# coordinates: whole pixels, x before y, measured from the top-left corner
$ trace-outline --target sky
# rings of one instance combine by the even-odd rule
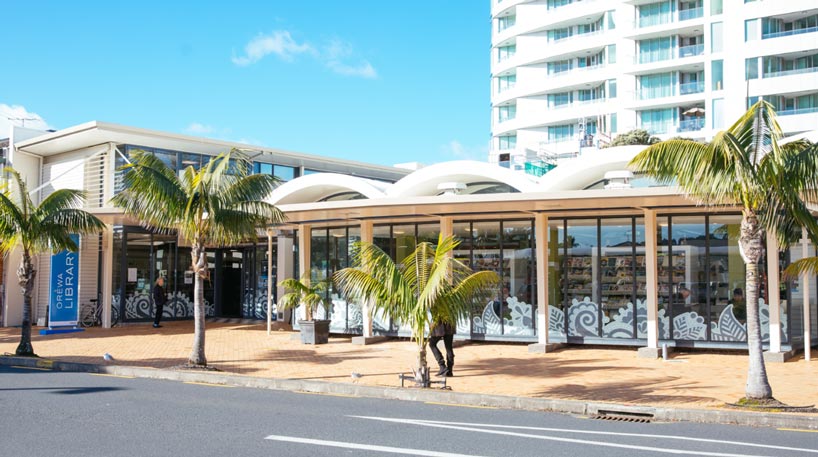
[[[8,121],[31,127],[64,128],[94,120],[386,165],[415,161],[427,164],[460,159],[487,160],[490,131],[490,0],[269,0],[265,1],[161,1],[108,2],[76,1],[4,2],[0,42],[0,136],[6,136]]]

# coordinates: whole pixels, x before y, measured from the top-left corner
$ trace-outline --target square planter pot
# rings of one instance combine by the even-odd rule
[[[328,344],[329,330],[330,320],[313,320],[311,321],[299,320],[298,323],[300,327],[301,342],[304,344]]]

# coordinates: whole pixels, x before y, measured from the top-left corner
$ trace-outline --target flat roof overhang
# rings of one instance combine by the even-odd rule
[[[336,225],[354,221],[373,220],[385,222],[421,220],[431,218],[449,217],[466,219],[478,216],[482,218],[512,218],[529,217],[536,213],[546,213],[554,217],[566,217],[632,215],[640,215],[647,209],[684,212],[737,212],[737,207],[729,206],[714,208],[705,208],[686,197],[676,188],[658,187],[654,188],[639,188],[567,191],[536,193],[522,193],[378,199],[280,205],[288,218],[283,226],[293,228],[300,224],[325,225]]]
[[[377,222],[410,222],[451,217],[455,219],[509,219],[528,218],[537,213],[545,213],[552,217],[640,216],[647,209],[653,209],[660,213],[711,213],[738,212],[740,208],[730,205],[706,208],[686,197],[676,188],[658,187],[654,188],[642,188],[566,191],[542,193],[521,193],[374,199],[280,205],[280,209],[286,213],[287,220],[276,228],[295,228],[303,223],[318,226],[355,225],[361,221],[370,220]],[[94,208],[87,210],[107,224],[116,225],[141,225],[138,220],[126,215],[118,208]]]
[[[266,147],[151,130],[96,121],[92,121],[55,132],[47,133],[15,144],[16,149],[39,156],[46,157],[110,143],[125,144],[185,152],[215,155],[234,149],[245,150],[251,157],[255,153],[275,157],[275,162],[283,165],[300,166],[355,175],[397,180],[410,173],[411,170],[294,152]]]

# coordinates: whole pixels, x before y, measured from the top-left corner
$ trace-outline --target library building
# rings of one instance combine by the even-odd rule
[[[329,278],[335,271],[349,266],[352,243],[369,240],[399,261],[423,241],[437,242],[439,236],[453,235],[461,241],[454,254],[476,270],[494,270],[502,279],[491,299],[475,305],[472,316],[459,322],[457,338],[528,343],[546,348],[555,343],[634,346],[656,349],[665,346],[746,349],[745,269],[738,243],[741,218],[739,208],[699,206],[675,189],[632,174],[626,165],[644,146],[611,147],[581,156],[537,177],[484,162],[458,161],[425,166],[388,167],[97,122],[91,122],[55,132],[41,132],[14,127],[3,156],[25,177],[39,199],[58,188],[84,189],[89,197],[84,206],[107,224],[104,234],[82,237],[79,255],[79,301],[99,300],[107,325],[115,314],[120,322],[150,322],[154,310],[149,289],[158,276],[167,277],[165,319],[192,319],[193,286],[189,249],[173,234],[151,233],[109,203],[121,186],[120,167],[135,149],[151,151],[176,170],[203,164],[209,156],[235,149],[245,151],[254,162],[254,172],[277,175],[283,181],[270,198],[288,217],[282,225],[260,228],[258,240],[208,251],[211,274],[205,292],[207,314],[216,317],[296,322],[301,310],[286,314],[275,309],[279,280],[308,274],[313,281]],[[790,262],[816,253],[806,241],[783,250],[768,236],[761,268],[760,320],[766,352],[786,355],[818,340],[816,278],[783,279],[781,272]],[[407,336],[410,330],[383,313],[372,313],[330,287],[317,317],[330,320],[330,331],[337,334]],[[6,257],[2,278],[2,326],[20,325],[23,302],[14,278],[19,252]],[[39,257],[34,322],[47,326],[49,253]]]

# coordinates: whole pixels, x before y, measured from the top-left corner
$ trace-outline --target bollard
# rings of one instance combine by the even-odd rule
[[[668,348],[667,343],[664,343],[662,346],[662,354],[663,360],[667,361],[668,359]]]

